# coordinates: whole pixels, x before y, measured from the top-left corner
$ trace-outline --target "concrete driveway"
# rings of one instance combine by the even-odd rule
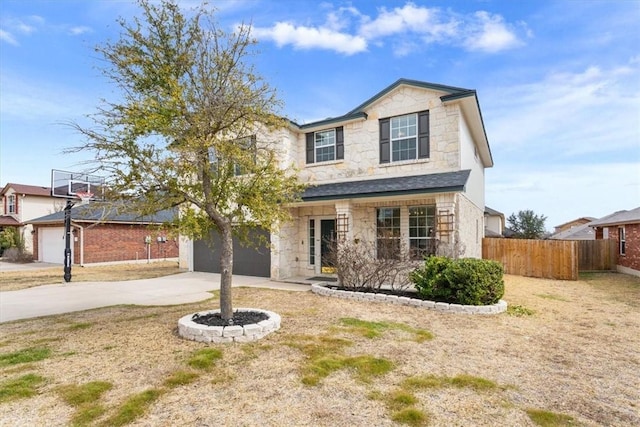
[[[4,261],[0,258],[0,272],[11,271],[20,271],[37,270],[56,267],[63,269],[63,264],[48,263],[40,262],[20,263],[16,263]]]
[[[39,286],[16,291],[0,292],[0,323],[9,321],[85,310],[89,309],[123,304],[146,305],[171,305],[196,302],[211,298],[210,291],[219,289],[220,275],[213,273],[187,272],[158,278],[116,282],[74,282]],[[258,287],[296,291],[310,291],[310,285],[272,281],[267,278],[233,275],[233,287]]]

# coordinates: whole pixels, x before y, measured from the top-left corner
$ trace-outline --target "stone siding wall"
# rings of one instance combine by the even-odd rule
[[[299,134],[297,140],[297,150],[292,150],[291,154],[296,154],[297,158],[293,159],[300,169],[300,179],[307,182],[325,183],[353,179],[377,178],[452,171],[460,169],[459,124],[461,114],[458,105],[443,105],[439,97],[443,93],[412,87],[401,86],[389,95],[372,104],[366,111],[369,118],[344,124],[344,160],[306,164],[305,153],[305,133]],[[424,111],[430,110],[430,158],[380,164],[379,133],[379,119]],[[313,131],[331,129],[333,124]]]

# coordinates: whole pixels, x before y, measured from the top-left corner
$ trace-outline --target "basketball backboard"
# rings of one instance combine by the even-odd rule
[[[103,177],[86,173],[63,171],[53,169],[51,176],[51,195],[54,197],[66,198],[67,199],[78,198],[77,193],[92,193],[93,195],[90,200],[97,201],[104,199],[105,181]]]

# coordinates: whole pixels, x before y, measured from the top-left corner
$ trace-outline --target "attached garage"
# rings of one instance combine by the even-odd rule
[[[64,260],[65,240],[64,227],[43,227],[39,230],[38,237],[38,260],[43,262],[63,264]],[[73,258],[73,243],[72,246],[72,260]]]
[[[262,246],[257,248],[250,246],[243,246],[235,237],[233,242],[234,258],[233,274],[242,275],[264,277],[270,277],[271,263],[271,257],[270,248]],[[220,238],[218,232],[212,232],[212,240],[213,244],[205,240],[197,240],[193,242],[194,266],[194,271],[220,273]],[[268,242],[270,236],[268,231],[260,229],[256,229],[249,236],[252,241],[256,241],[261,236],[266,237]]]

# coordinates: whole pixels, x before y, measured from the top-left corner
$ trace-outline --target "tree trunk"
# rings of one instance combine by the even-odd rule
[[[229,320],[233,318],[232,297],[232,283],[233,261],[233,249],[232,226],[231,224],[224,224],[224,226],[220,227],[221,243],[221,247],[220,264],[221,268],[220,295],[220,307],[222,319]]]

